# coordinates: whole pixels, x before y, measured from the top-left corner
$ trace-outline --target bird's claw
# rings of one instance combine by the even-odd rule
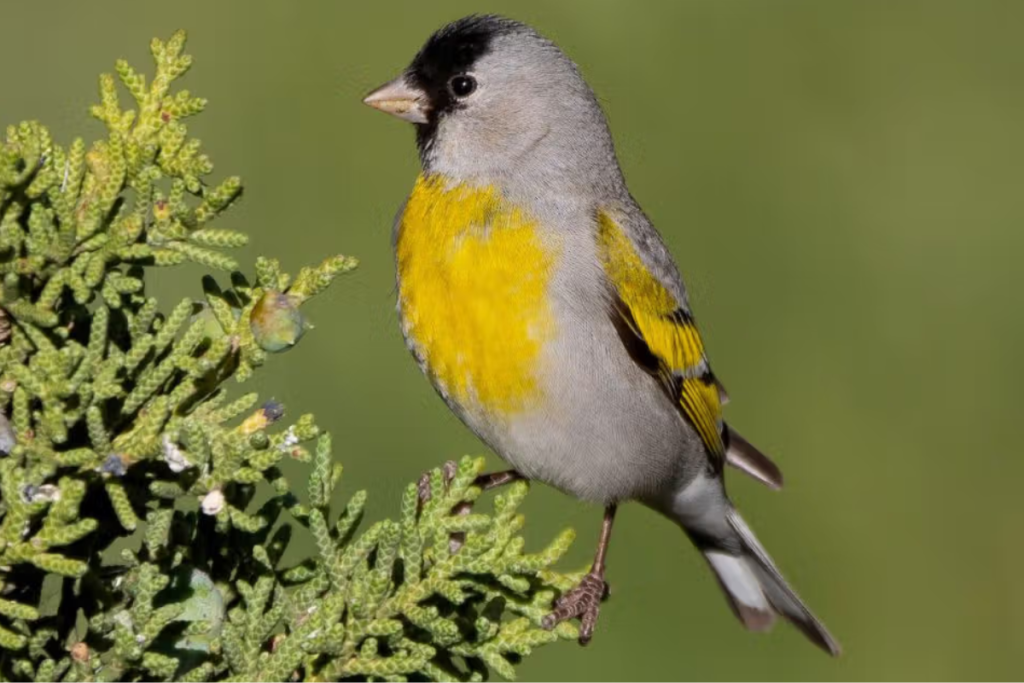
[[[422,473],[417,483],[417,490],[421,510],[424,504],[431,500],[432,495],[431,488],[431,471]],[[452,460],[448,460],[442,465],[441,469],[445,490],[449,485],[457,473],[458,469],[458,464]]]
[[[431,472],[425,472],[421,475],[417,485],[420,512],[427,502],[431,500]],[[446,491],[458,472],[458,465],[455,461],[450,460],[445,462],[441,469],[444,487]],[[454,532],[450,535],[449,544],[449,550],[453,555],[461,548],[465,541],[465,532]],[[459,515],[469,514],[473,505],[468,502],[461,502],[452,509],[452,514]]]
[[[555,601],[553,611],[544,617],[541,626],[549,631],[560,623],[570,619],[579,617],[581,621],[579,632],[579,641],[581,645],[586,645],[592,638],[599,614],[601,602],[607,591],[607,584],[602,576],[595,572],[591,572],[582,578],[579,584],[574,588],[560,597]]]

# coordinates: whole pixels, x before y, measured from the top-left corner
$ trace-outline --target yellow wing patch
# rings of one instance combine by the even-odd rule
[[[700,334],[689,315],[666,287],[651,274],[637,253],[632,243],[611,216],[601,211],[598,216],[598,246],[605,272],[624,309],[613,314],[623,316],[632,332],[639,337],[656,362],[656,371],[711,453],[721,456],[725,452],[721,434],[721,404],[719,392],[711,375]]]
[[[546,293],[556,258],[550,247],[541,241],[532,218],[501,200],[498,191],[488,187],[449,186],[441,177],[419,177],[399,223],[396,248],[399,277],[399,300],[406,332],[431,377],[443,392],[463,405],[477,405],[497,414],[509,414],[532,406],[539,396],[538,365],[543,342],[552,334],[553,320]]]

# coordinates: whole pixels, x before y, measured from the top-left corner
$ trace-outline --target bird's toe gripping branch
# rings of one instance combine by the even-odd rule
[[[603,576],[603,571],[599,573],[593,571],[585,576],[575,588],[560,597],[554,604],[555,609],[543,619],[542,626],[547,630],[553,629],[558,623],[574,618],[580,618],[581,622],[579,633],[579,641],[581,645],[587,644],[592,638],[599,615],[600,605],[608,590],[608,586]]]
[[[526,478],[514,470],[508,470],[493,473],[483,474],[476,478],[473,484],[484,492]],[[429,471],[423,473],[420,477],[417,485],[420,510],[431,498],[431,476]],[[458,472],[458,464],[453,460],[447,460],[441,468],[443,481],[446,490]],[[454,554],[460,549],[465,541],[465,534],[461,532],[451,533],[451,538],[449,544],[450,552]],[[470,513],[472,509],[472,502],[462,502],[452,509],[452,515],[465,515]]]
[[[606,508],[595,558],[591,571],[581,579],[577,586],[560,597],[554,604],[554,610],[543,619],[542,626],[550,630],[562,622],[574,618],[580,618],[579,641],[580,645],[586,645],[593,636],[600,610],[601,601],[608,595],[608,585],[605,580],[606,556],[617,506],[613,504]]]

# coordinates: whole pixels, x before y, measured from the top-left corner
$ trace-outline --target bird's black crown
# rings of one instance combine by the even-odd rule
[[[414,58],[407,72],[407,78],[411,84],[424,92],[429,102],[428,122],[418,126],[417,139],[421,152],[428,146],[434,135],[440,117],[457,109],[460,105],[449,89],[449,83],[452,78],[471,71],[475,63],[490,51],[494,39],[499,36],[524,30],[525,26],[517,21],[495,15],[471,15],[448,24],[434,33]]]

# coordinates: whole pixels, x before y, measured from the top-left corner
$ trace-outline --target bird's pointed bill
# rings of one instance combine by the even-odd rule
[[[408,84],[404,74],[372,91],[363,99],[364,103],[376,109],[413,123],[424,124],[428,122],[427,114],[428,106],[426,94],[422,91]]]

